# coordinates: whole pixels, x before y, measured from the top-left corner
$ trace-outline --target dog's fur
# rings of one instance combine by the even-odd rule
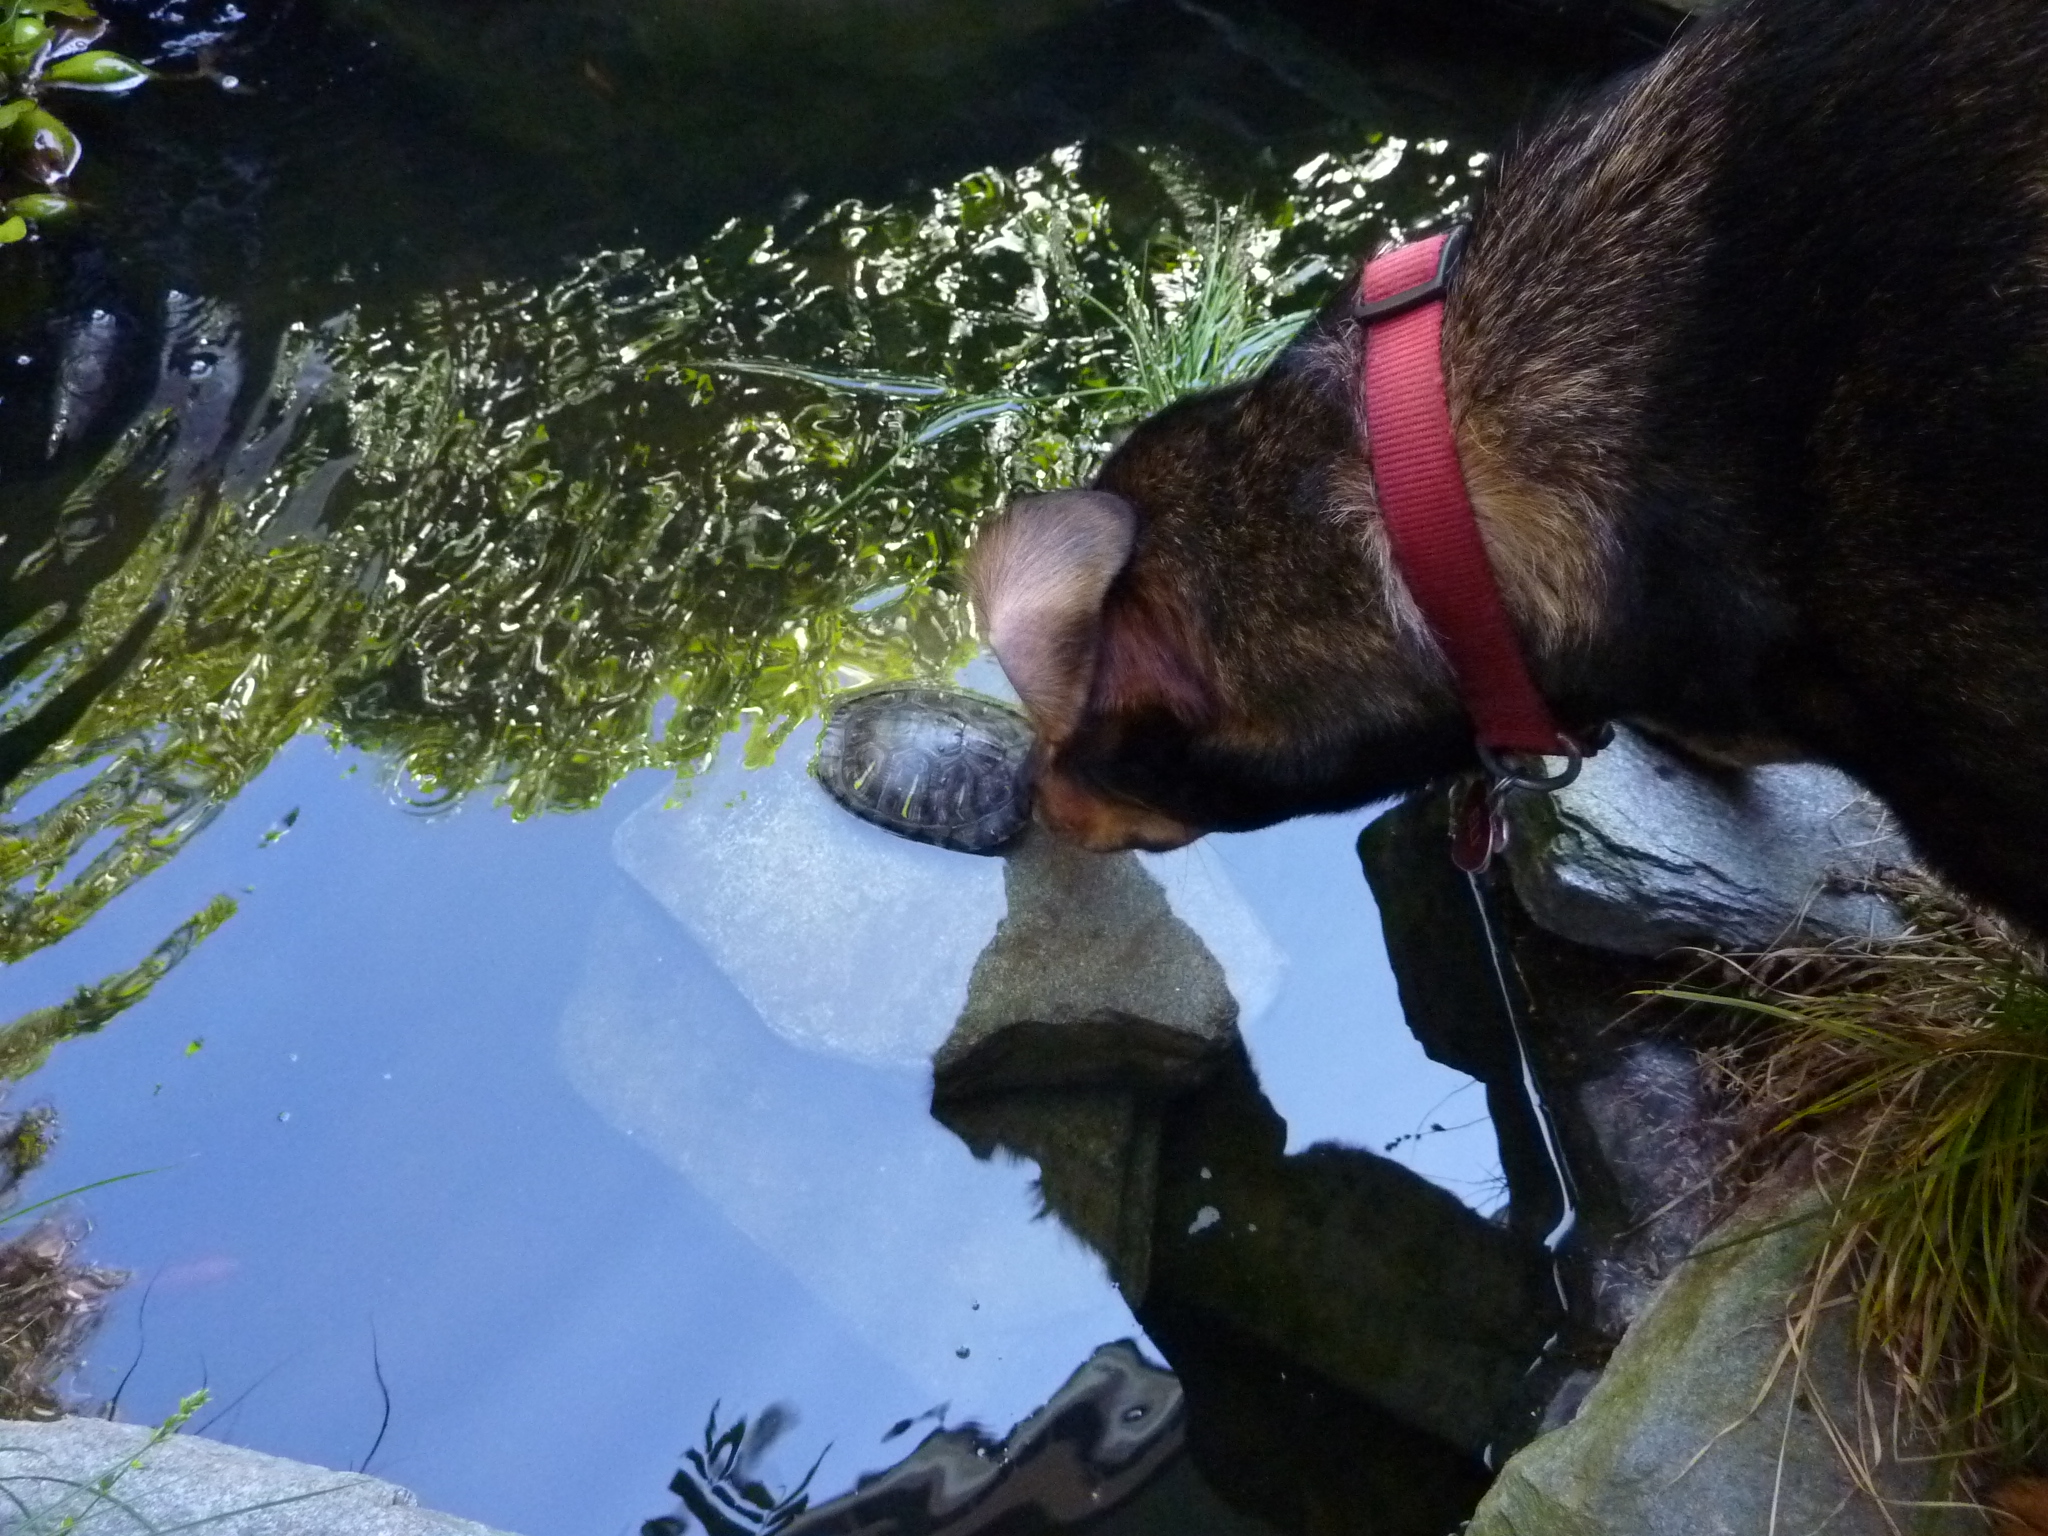
[[[1838,764],[1885,796],[1930,861],[1963,886],[2048,934],[2048,171],[2048,7],[2037,0],[1750,0],[1681,39],[1650,67],[1540,129],[1508,157],[1481,206],[1447,303],[1443,349],[1457,444],[1488,549],[1538,683],[1569,730],[1623,718],[1739,755],[1812,758]],[[1338,302],[1257,381],[1183,401],[1141,425],[1106,463],[1093,488],[1016,502],[980,539],[969,572],[985,631],[1041,732],[1041,815],[1091,846],[1169,845],[1198,833],[1353,806],[1476,764],[1470,728],[1441,655],[1390,566],[1355,422],[1360,335]]]

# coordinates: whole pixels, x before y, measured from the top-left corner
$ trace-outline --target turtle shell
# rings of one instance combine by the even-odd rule
[[[1014,840],[1029,822],[1032,731],[1020,713],[983,696],[931,685],[883,685],[843,696],[830,708],[812,767],[828,793],[853,814],[904,837],[964,852],[995,853]]]

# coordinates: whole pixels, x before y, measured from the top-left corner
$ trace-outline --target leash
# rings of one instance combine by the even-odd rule
[[[1578,1189],[1553,1115],[1539,1083],[1518,997],[1518,986],[1509,978],[1514,964],[1501,937],[1480,873],[1467,871],[1464,877],[1484,939],[1496,992],[1515,1048],[1520,1082],[1556,1187],[1559,1215],[1542,1244],[1553,1260],[1552,1279],[1561,1305],[1570,1312],[1568,1288],[1559,1263],[1561,1251],[1578,1225]]]
[[[1452,788],[1451,859],[1463,873],[1483,938],[1494,987],[1515,1053],[1520,1085],[1554,1184],[1558,1218],[1543,1239],[1561,1330],[1546,1342],[1531,1372],[1564,1353],[1573,1310],[1566,1251],[1578,1223],[1580,1197],[1559,1131],[1538,1077],[1513,962],[1488,899],[1483,875],[1508,841],[1507,799],[1514,792],[1554,793],[1576,780],[1587,752],[1605,744],[1605,737],[1583,744],[1561,730],[1532,676],[1498,589],[1458,458],[1443,377],[1442,330],[1446,292],[1469,231],[1463,228],[1400,247],[1365,264],[1352,313],[1365,332],[1357,411],[1393,563],[1447,657],[1472,726],[1482,772],[1465,776]],[[1544,758],[1564,758],[1562,770],[1548,773]]]
[[[1485,550],[1457,454],[1443,378],[1441,339],[1445,294],[1469,230],[1463,225],[1453,232],[1398,247],[1366,263],[1351,314],[1366,331],[1357,413],[1394,564],[1451,664],[1461,698],[1472,720],[1483,773],[1466,784],[1453,808],[1453,861],[1468,874],[1482,873],[1507,842],[1505,800],[1512,791],[1554,792],[1575,780],[1589,749],[1560,729],[1528,669]],[[1564,769],[1548,774],[1540,759],[1564,757]]]
[[[1551,1293],[1558,1310],[1556,1324],[1524,1371],[1524,1390],[1533,1390],[1548,1370],[1573,1364],[1578,1314],[1567,1246],[1579,1226],[1579,1192],[1557,1125],[1536,1071],[1518,993],[1519,974],[1500,934],[1481,872],[1467,870],[1464,876],[1484,941],[1492,977],[1515,1050],[1522,1097],[1534,1124],[1550,1175],[1557,1206],[1557,1219],[1541,1240]],[[1489,1469],[1498,1469],[1498,1443],[1488,1442],[1481,1457]]]

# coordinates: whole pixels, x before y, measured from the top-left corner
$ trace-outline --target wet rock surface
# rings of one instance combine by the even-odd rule
[[[421,1508],[412,1492],[382,1479],[300,1463],[181,1433],[150,1448],[151,1428],[91,1418],[66,1418],[48,1422],[0,1421],[0,1485],[45,1520],[38,1528],[63,1529],[114,1536],[197,1526],[221,1536],[502,1536],[481,1524]],[[112,1498],[94,1499],[89,1486],[109,1474],[117,1474]]]
[[[1655,957],[1683,944],[1759,950],[1800,931],[1824,939],[1896,932],[1897,915],[1866,886],[1878,870],[1911,862],[1909,852],[1879,804],[1848,777],[1816,764],[1781,764],[1734,772],[1710,770],[1624,728],[1609,746],[1589,760],[1577,781],[1553,796],[1519,796],[1509,810],[1513,827],[1506,860],[1516,898],[1533,921],[1552,934],[1612,953]]]

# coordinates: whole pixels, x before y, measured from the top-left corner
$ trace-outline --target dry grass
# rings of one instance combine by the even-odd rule
[[[1812,1292],[1793,1326],[1810,1329],[1838,1296],[1853,1295],[1860,1346],[1887,1363],[1898,1386],[1895,1403],[1871,1405],[1895,1446],[1903,1424],[1977,1472],[2039,1467],[2048,1448],[2048,988],[2048,962],[2040,947],[1921,877],[1893,883],[1910,931],[1898,940],[1710,959],[1707,987],[1675,989],[1670,995],[1736,1010],[1752,1028],[1714,1059],[1727,1084],[1753,1117],[1757,1158],[1782,1158],[1795,1144],[1810,1150],[1829,1197],[1830,1223]]]

